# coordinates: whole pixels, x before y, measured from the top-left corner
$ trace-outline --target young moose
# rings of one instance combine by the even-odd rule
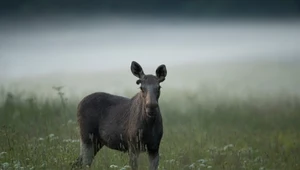
[[[163,128],[162,119],[158,102],[160,95],[160,83],[164,81],[167,74],[166,66],[163,64],[156,69],[156,76],[152,75],[145,75],[141,66],[136,62],[132,60],[131,67],[131,71],[138,79],[135,84],[140,84],[140,92],[131,98],[128,98],[101,92],[94,93],[87,96],[79,103],[78,108],[77,116],[80,129],[81,142],[80,143],[80,156],[72,167],[90,166],[94,157],[100,149],[104,146],[112,149],[129,153],[129,163],[132,169],[134,170],[138,169],[138,157],[140,152],[147,152],[149,159],[149,170],[157,170],[159,162],[159,150],[161,139],[163,135]]]

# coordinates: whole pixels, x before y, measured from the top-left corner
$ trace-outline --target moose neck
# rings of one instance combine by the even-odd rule
[[[145,110],[146,103],[145,105],[145,100],[142,93],[140,92],[131,98],[130,103],[127,122],[128,124],[127,128],[128,136],[133,141],[136,136],[140,136],[136,134],[143,132],[141,133],[148,133],[150,129],[151,130],[153,126],[157,119],[157,117],[160,113],[158,108],[158,113],[155,113],[153,114],[157,116],[148,116],[146,113],[146,108]],[[139,134],[142,135],[144,134]]]

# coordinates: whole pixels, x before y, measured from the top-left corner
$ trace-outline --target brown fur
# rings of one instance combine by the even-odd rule
[[[80,129],[81,145],[81,149],[79,157],[72,167],[90,166],[94,157],[100,149],[104,146],[112,149],[129,153],[129,163],[132,169],[138,169],[137,161],[139,153],[143,152],[147,152],[149,157],[150,169],[155,170],[158,168],[159,160],[159,150],[160,144],[163,134],[163,128],[162,119],[158,102],[160,94],[160,84],[165,78],[167,73],[165,65],[160,65],[156,71],[156,76],[152,75],[145,75],[141,66],[137,63],[134,60],[131,65],[131,70],[134,75],[140,79],[136,82],[141,85],[141,91],[139,92],[131,98],[124,97],[102,92],[97,92],[89,95],[82,99],[78,106],[77,116]]]

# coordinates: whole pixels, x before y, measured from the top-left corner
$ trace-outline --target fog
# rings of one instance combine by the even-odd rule
[[[259,63],[267,62],[298,61],[300,52],[300,22],[296,20],[284,21],[222,21],[202,20],[156,19],[144,18],[140,19],[126,18],[101,18],[97,17],[91,18],[64,18],[31,19],[17,20],[8,19],[0,21],[0,76],[3,82],[7,83],[13,80],[23,83],[37,83],[39,78],[43,77],[43,83],[49,83],[50,87],[55,84],[72,85],[72,83],[66,83],[67,77],[71,75],[79,81],[94,73],[105,74],[101,79],[103,85],[105,75],[114,71],[132,78],[129,81],[135,80],[130,71],[130,64],[132,60],[139,62],[145,69],[147,73],[154,73],[157,66],[163,63],[167,65],[169,73],[173,81],[168,85],[183,84],[183,77],[190,76],[186,73],[175,77],[174,73],[183,73],[192,63],[195,68],[201,65],[202,69],[212,63],[218,63],[224,67],[229,62],[234,63],[255,61]],[[216,70],[214,66],[215,75],[221,75],[224,70]],[[73,89],[81,87],[77,82]],[[46,76],[58,79],[51,81]],[[94,82],[80,84],[86,86]],[[199,69],[195,74],[201,74]],[[115,78],[110,77],[109,81]],[[95,86],[100,85],[95,82]],[[294,83],[293,87],[298,85]],[[289,74],[285,73],[284,77]]]

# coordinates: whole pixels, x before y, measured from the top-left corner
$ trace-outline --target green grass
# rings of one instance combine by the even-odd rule
[[[195,94],[183,92],[165,93],[160,101],[164,123],[164,134],[161,144],[161,156],[159,169],[173,170],[192,169],[225,169],[230,170],[251,169],[293,170],[300,169],[300,98],[292,95],[273,95],[249,96],[244,98],[221,96],[210,92]],[[11,98],[7,97],[7,92],[3,90],[1,92],[3,103],[0,108],[0,169],[70,169],[70,163],[76,159],[79,153],[79,141],[78,126],[76,122],[76,108],[79,100],[66,99],[62,96],[41,99],[35,96],[27,97],[15,93]],[[90,169],[120,169],[128,164],[127,154],[103,148],[96,157]],[[147,169],[148,164],[146,154],[142,154],[140,158],[140,169]]]

